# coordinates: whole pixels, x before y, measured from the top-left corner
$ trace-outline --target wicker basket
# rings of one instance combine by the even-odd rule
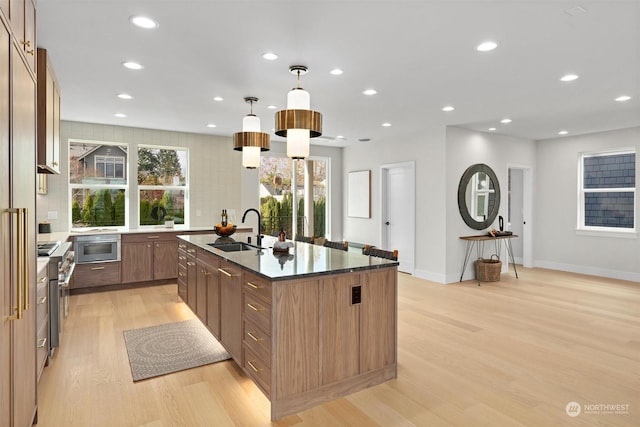
[[[477,281],[492,282],[499,281],[501,272],[502,263],[497,255],[492,255],[491,259],[478,258],[475,262],[475,271]]]

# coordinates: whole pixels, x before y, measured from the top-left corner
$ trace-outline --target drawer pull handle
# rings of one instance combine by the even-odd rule
[[[147,236],[147,239],[157,239],[160,237],[158,236]]]
[[[252,332],[248,332],[247,335],[252,339],[257,342],[261,341],[262,339],[263,338],[259,338],[255,336]]]
[[[177,274],[181,277],[184,276],[184,273],[180,272]]]
[[[229,277],[232,277],[232,275],[228,272],[221,268],[218,268],[218,271],[224,274]]]
[[[197,251],[194,249],[187,249],[187,252],[190,253],[194,253]]]
[[[191,266],[195,266],[196,264],[197,263],[188,261],[187,264],[187,265]]]
[[[47,298],[48,297],[44,296],[39,298],[37,304],[40,305],[44,304],[46,302]]]
[[[258,369],[254,364],[253,362],[249,361],[247,362],[248,364],[252,369],[254,371],[257,373],[261,371],[262,371],[262,369]]]
[[[203,271],[204,276],[208,276],[212,274],[211,273],[206,271]]]
[[[103,266],[101,267],[92,267],[91,270],[103,270],[106,268]]]
[[[183,244],[180,244],[177,246],[181,249],[185,249],[186,247],[187,246]]]
[[[254,306],[256,305],[254,305],[250,303],[248,303],[247,306],[253,310],[257,312],[261,311],[264,309]]]
[[[42,276],[44,277],[39,278],[38,282],[40,283],[44,283],[47,279],[47,276]]]
[[[179,258],[178,256],[179,260],[186,260],[186,257],[184,256],[179,256]]]
[[[44,348],[46,344],[47,340],[47,338],[40,338],[42,339],[38,340],[37,348]]]
[[[247,282],[247,285],[254,289],[261,289],[261,286],[256,285],[251,282]]]

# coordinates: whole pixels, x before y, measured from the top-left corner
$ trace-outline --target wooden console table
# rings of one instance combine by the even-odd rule
[[[467,241],[465,256],[459,281],[461,282],[474,246],[476,247],[477,258],[481,257],[484,251],[484,243],[487,241],[494,241],[496,253],[499,256],[501,249],[501,244],[504,239],[505,241],[507,251],[513,265],[514,271],[517,279],[518,276],[511,243],[511,239],[519,236],[512,234],[510,235],[501,235],[493,237],[488,235],[461,236],[460,239]]]

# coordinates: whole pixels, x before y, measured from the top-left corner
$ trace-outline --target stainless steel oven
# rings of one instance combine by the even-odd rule
[[[53,356],[55,350],[60,344],[60,335],[63,329],[63,323],[68,314],[69,281],[70,281],[75,267],[74,258],[74,253],[71,249],[71,242],[38,242],[38,255],[49,258],[48,270],[49,284],[49,326],[50,330],[49,339],[50,346],[49,348],[50,356]]]
[[[121,253],[120,244],[121,238],[120,234],[106,234],[102,235],[85,235],[74,237],[75,245],[74,249],[75,255],[75,262],[79,264],[87,263],[120,261],[121,257]]]

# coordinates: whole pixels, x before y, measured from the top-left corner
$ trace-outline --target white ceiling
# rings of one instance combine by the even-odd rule
[[[266,108],[271,103],[285,109],[287,92],[295,85],[295,77],[287,72],[290,64],[308,65],[309,73],[302,78],[302,86],[311,93],[311,108],[323,113],[325,137],[346,136],[344,141],[320,140],[323,145],[344,146],[358,143],[358,139],[384,140],[415,139],[427,125],[453,125],[483,131],[495,125],[497,133],[533,139],[554,138],[564,128],[572,135],[640,125],[640,0],[566,1],[472,1],[256,0],[38,0],[38,45],[48,50],[62,90],[62,119],[230,136],[241,129],[242,117],[249,112],[243,96],[261,98],[253,110],[262,120],[262,130],[272,133],[274,111]],[[147,31],[133,26],[128,17],[141,14],[159,21],[159,28]],[[473,47],[489,38],[501,44],[493,52],[477,53]],[[131,60],[145,66],[141,71],[126,70],[120,63]],[[558,78],[569,72],[581,75],[578,81],[562,83]],[[279,54],[277,61],[265,61],[260,55],[268,50]],[[623,104],[613,100],[623,93],[633,98]],[[123,91],[135,97],[127,102],[115,96]],[[379,93],[369,98],[361,92],[374,87]],[[567,12],[578,6],[587,12],[575,16]],[[336,66],[345,71],[340,77],[328,74]],[[445,104],[457,109],[448,113],[440,111]],[[506,125],[498,122],[506,116],[514,121]],[[126,118],[113,117],[116,112],[126,113]],[[213,96],[222,96],[225,101],[215,102]],[[209,122],[218,125],[213,129],[205,127]]]

